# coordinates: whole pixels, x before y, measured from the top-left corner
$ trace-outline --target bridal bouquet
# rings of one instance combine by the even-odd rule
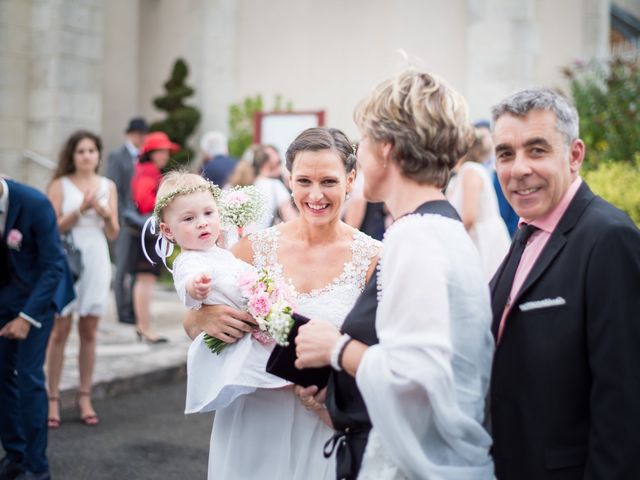
[[[252,270],[240,277],[239,286],[242,294],[247,300],[247,310],[256,320],[259,326],[252,331],[252,337],[264,345],[274,340],[280,346],[288,346],[287,338],[294,322],[292,318],[293,309],[288,287],[280,282],[275,281],[266,270]],[[205,333],[204,341],[213,353],[219,354],[228,344]]]
[[[220,212],[223,223],[241,228],[253,222],[260,220],[265,212],[265,201],[260,191],[254,185],[248,186],[236,186],[229,190],[223,191],[220,200]]]

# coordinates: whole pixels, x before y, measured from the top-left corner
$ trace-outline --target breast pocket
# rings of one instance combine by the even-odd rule
[[[520,302],[517,307],[520,312],[524,314],[539,312],[553,312],[554,314],[563,309],[567,309],[567,300],[561,296],[556,296],[552,297],[548,297],[540,299],[529,299],[529,300]]]

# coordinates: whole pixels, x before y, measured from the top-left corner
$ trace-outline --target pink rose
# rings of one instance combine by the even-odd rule
[[[257,317],[264,318],[269,312],[271,308],[271,303],[268,296],[265,292],[259,292],[249,298],[248,304],[249,312],[252,316]]]
[[[226,203],[231,206],[236,207],[240,206],[247,202],[250,198],[244,192],[240,191],[232,191],[227,194]]]
[[[13,229],[8,232],[7,239],[7,246],[11,249],[19,251],[21,246],[23,236],[21,232],[17,229]]]
[[[259,278],[258,273],[253,269],[251,269],[242,274],[239,279],[239,287],[243,296],[247,297],[251,296],[254,286]]]
[[[273,339],[268,333],[261,330],[257,328],[254,328],[251,333],[253,338],[263,345],[266,345],[274,341],[273,340]]]

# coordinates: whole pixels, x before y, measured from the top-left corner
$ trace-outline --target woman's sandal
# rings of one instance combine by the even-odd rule
[[[93,414],[81,415],[80,420],[87,426],[95,426],[99,424],[100,420],[97,414],[95,413]],[[80,389],[77,393],[77,403],[79,407],[79,397],[91,397],[91,391],[80,391]]]
[[[48,418],[48,428],[51,429],[58,429],[61,425],[61,420],[62,419],[50,416]],[[51,396],[47,398],[49,402],[59,403],[60,398],[56,396],[54,397]]]

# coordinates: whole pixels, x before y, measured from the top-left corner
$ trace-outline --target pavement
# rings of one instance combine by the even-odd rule
[[[182,322],[186,309],[179,300],[173,286],[158,283],[155,288],[151,305],[152,327],[157,334],[169,338],[169,343],[153,345],[139,342],[133,325],[118,323],[114,297],[112,292],[106,314],[99,320],[97,338],[97,355],[94,376],[93,397],[99,399],[130,391],[177,381],[186,378],[186,356],[190,341],[182,326]],[[78,361],[79,340],[76,320],[66,346],[64,364],[60,387],[61,405],[62,409],[73,407],[79,382]]]

